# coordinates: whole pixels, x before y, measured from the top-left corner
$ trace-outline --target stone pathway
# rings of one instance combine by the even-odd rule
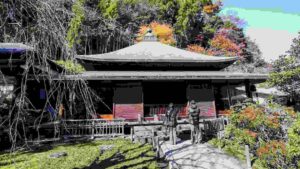
[[[172,145],[168,142],[160,142],[162,152],[166,155],[166,160],[170,161],[172,168],[185,169],[242,169],[246,169],[246,165],[234,157],[228,155],[222,151],[212,146],[207,143],[203,144],[192,145],[190,141],[184,141],[176,145]]]

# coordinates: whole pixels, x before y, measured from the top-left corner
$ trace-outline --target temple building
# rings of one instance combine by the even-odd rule
[[[244,86],[247,97],[252,98],[252,85],[263,82],[268,78],[268,74],[255,74],[231,72],[221,71],[225,68],[237,61],[238,57],[221,57],[204,55],[188,51],[160,43],[152,33],[148,32],[145,36],[143,41],[128,47],[113,52],[95,55],[79,55],[75,58],[85,67],[86,71],[78,75],[69,75],[65,78],[70,80],[80,78],[87,80],[92,88],[99,92],[104,101],[109,107],[109,109],[104,106],[98,105],[97,114],[105,114],[113,118],[124,118],[127,120],[136,120],[140,117],[146,120],[152,120],[155,116],[159,117],[164,114],[169,103],[172,103],[180,110],[179,117],[183,118],[187,118],[187,108],[189,101],[194,100],[196,101],[201,110],[201,116],[204,118],[213,118],[218,116],[234,102],[234,91],[236,87]]]

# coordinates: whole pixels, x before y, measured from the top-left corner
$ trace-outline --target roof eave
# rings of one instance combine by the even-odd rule
[[[26,45],[22,43],[0,43],[0,49],[13,49],[17,48],[19,49],[23,49],[27,51],[34,51],[34,48],[30,46]]]
[[[99,57],[99,58],[92,57],[88,57],[81,55],[75,56],[76,59],[91,61],[102,62],[145,62],[153,63],[158,62],[162,63],[163,62],[176,63],[180,62],[185,63],[208,63],[206,62],[213,63],[231,62],[235,63],[234,62],[238,60],[238,57],[229,57],[225,59],[211,59],[203,60],[205,59],[199,60],[195,59],[181,59],[183,60],[175,59],[129,59],[131,58],[125,59],[111,59],[103,58]]]
[[[74,79],[97,80],[252,80],[263,81],[267,80],[268,76],[268,74],[242,74],[244,73],[236,74],[237,73],[228,74],[212,72],[182,72],[182,74],[175,72],[143,72],[143,73],[135,71],[129,72],[118,72],[111,74],[106,71],[97,71],[93,72],[86,72],[82,74],[76,75],[70,75],[63,77],[70,80]]]

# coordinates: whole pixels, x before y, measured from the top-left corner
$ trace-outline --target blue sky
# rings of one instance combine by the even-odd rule
[[[300,14],[300,0],[223,0],[225,7],[235,7],[244,8],[267,9],[285,12],[288,13],[295,13]]]
[[[222,13],[225,14],[229,12],[235,11],[239,17],[247,21],[248,23],[248,28],[267,28],[275,30],[283,30],[296,35],[299,30],[300,32],[300,0],[223,0],[224,6]]]

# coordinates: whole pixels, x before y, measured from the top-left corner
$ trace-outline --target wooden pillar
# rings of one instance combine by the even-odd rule
[[[229,105],[230,108],[232,105],[232,103],[231,94],[229,90],[230,88],[228,80],[226,82],[227,87],[226,85],[226,88],[227,94]]]
[[[245,89],[247,97],[253,99],[253,97],[252,92],[250,88],[251,85],[249,80],[245,80]]]
[[[122,134],[124,137],[125,133],[124,131],[125,129],[125,123],[122,119],[121,125],[122,123]]]

